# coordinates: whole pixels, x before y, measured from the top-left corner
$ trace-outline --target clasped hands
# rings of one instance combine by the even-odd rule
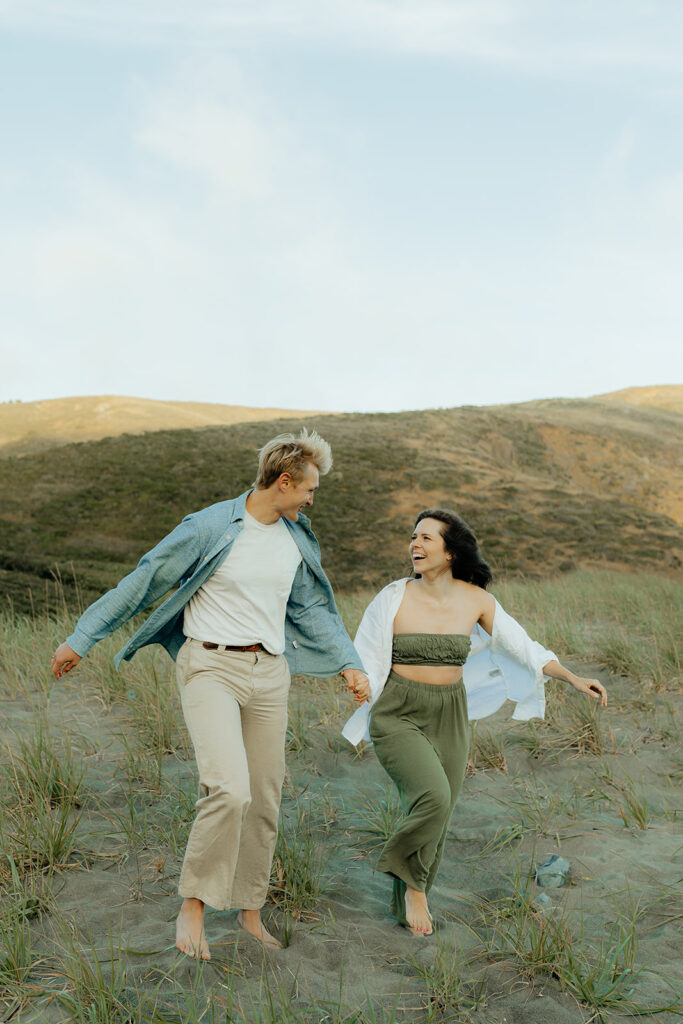
[[[370,684],[367,676],[362,670],[349,668],[350,669],[344,669],[341,673],[345,680],[349,691],[353,694],[355,702],[359,705],[370,701],[371,694],[370,689]]]

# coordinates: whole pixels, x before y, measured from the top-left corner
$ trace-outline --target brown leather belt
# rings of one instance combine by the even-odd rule
[[[203,647],[208,650],[215,650],[220,649],[228,651],[248,652],[265,651],[265,649],[261,643],[241,646],[239,645],[225,645],[209,642],[202,642]]]

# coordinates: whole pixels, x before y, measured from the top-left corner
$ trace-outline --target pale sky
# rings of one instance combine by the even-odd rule
[[[629,386],[683,382],[683,2],[676,0],[77,0],[0,0],[0,402],[104,393],[258,406],[376,411],[584,396]]]

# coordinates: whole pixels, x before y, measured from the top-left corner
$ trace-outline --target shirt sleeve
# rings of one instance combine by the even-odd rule
[[[318,578],[305,560],[300,564],[290,595],[287,607],[287,615],[290,633],[294,638],[301,654],[305,656],[305,665],[296,670],[323,677],[338,673],[348,668],[363,669],[363,665],[349,636],[336,606],[330,585],[320,567]]]
[[[543,718],[545,710],[545,675],[542,670],[548,662],[556,659],[556,655],[529,636],[522,626],[497,603],[494,621],[492,653],[501,666],[507,686],[508,697],[517,704],[512,716],[515,720],[526,720],[533,717]]]
[[[354,640],[354,644],[363,664],[370,683],[373,703],[377,698],[383,688],[388,672],[386,664],[386,594],[383,590],[370,602],[363,616]]]
[[[165,595],[184,577],[191,573],[200,558],[201,550],[200,524],[194,514],[187,517],[169,534],[141,558],[136,568],[121,580],[117,586],[106,593],[86,609],[79,619],[73,633],[66,642],[82,658],[99,641],[109,635],[135,615]]]
[[[370,683],[371,700],[357,708],[342,728],[342,734],[353,746],[370,739],[368,730],[370,710],[382,691],[391,666],[391,640],[389,614],[390,592],[385,588],[370,602],[363,616],[354,641],[354,645],[362,661]]]

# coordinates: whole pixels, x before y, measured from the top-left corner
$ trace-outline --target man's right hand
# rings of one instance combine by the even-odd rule
[[[59,679],[64,674],[74,668],[80,662],[81,658],[65,641],[56,649],[51,661],[51,666],[55,679]]]

